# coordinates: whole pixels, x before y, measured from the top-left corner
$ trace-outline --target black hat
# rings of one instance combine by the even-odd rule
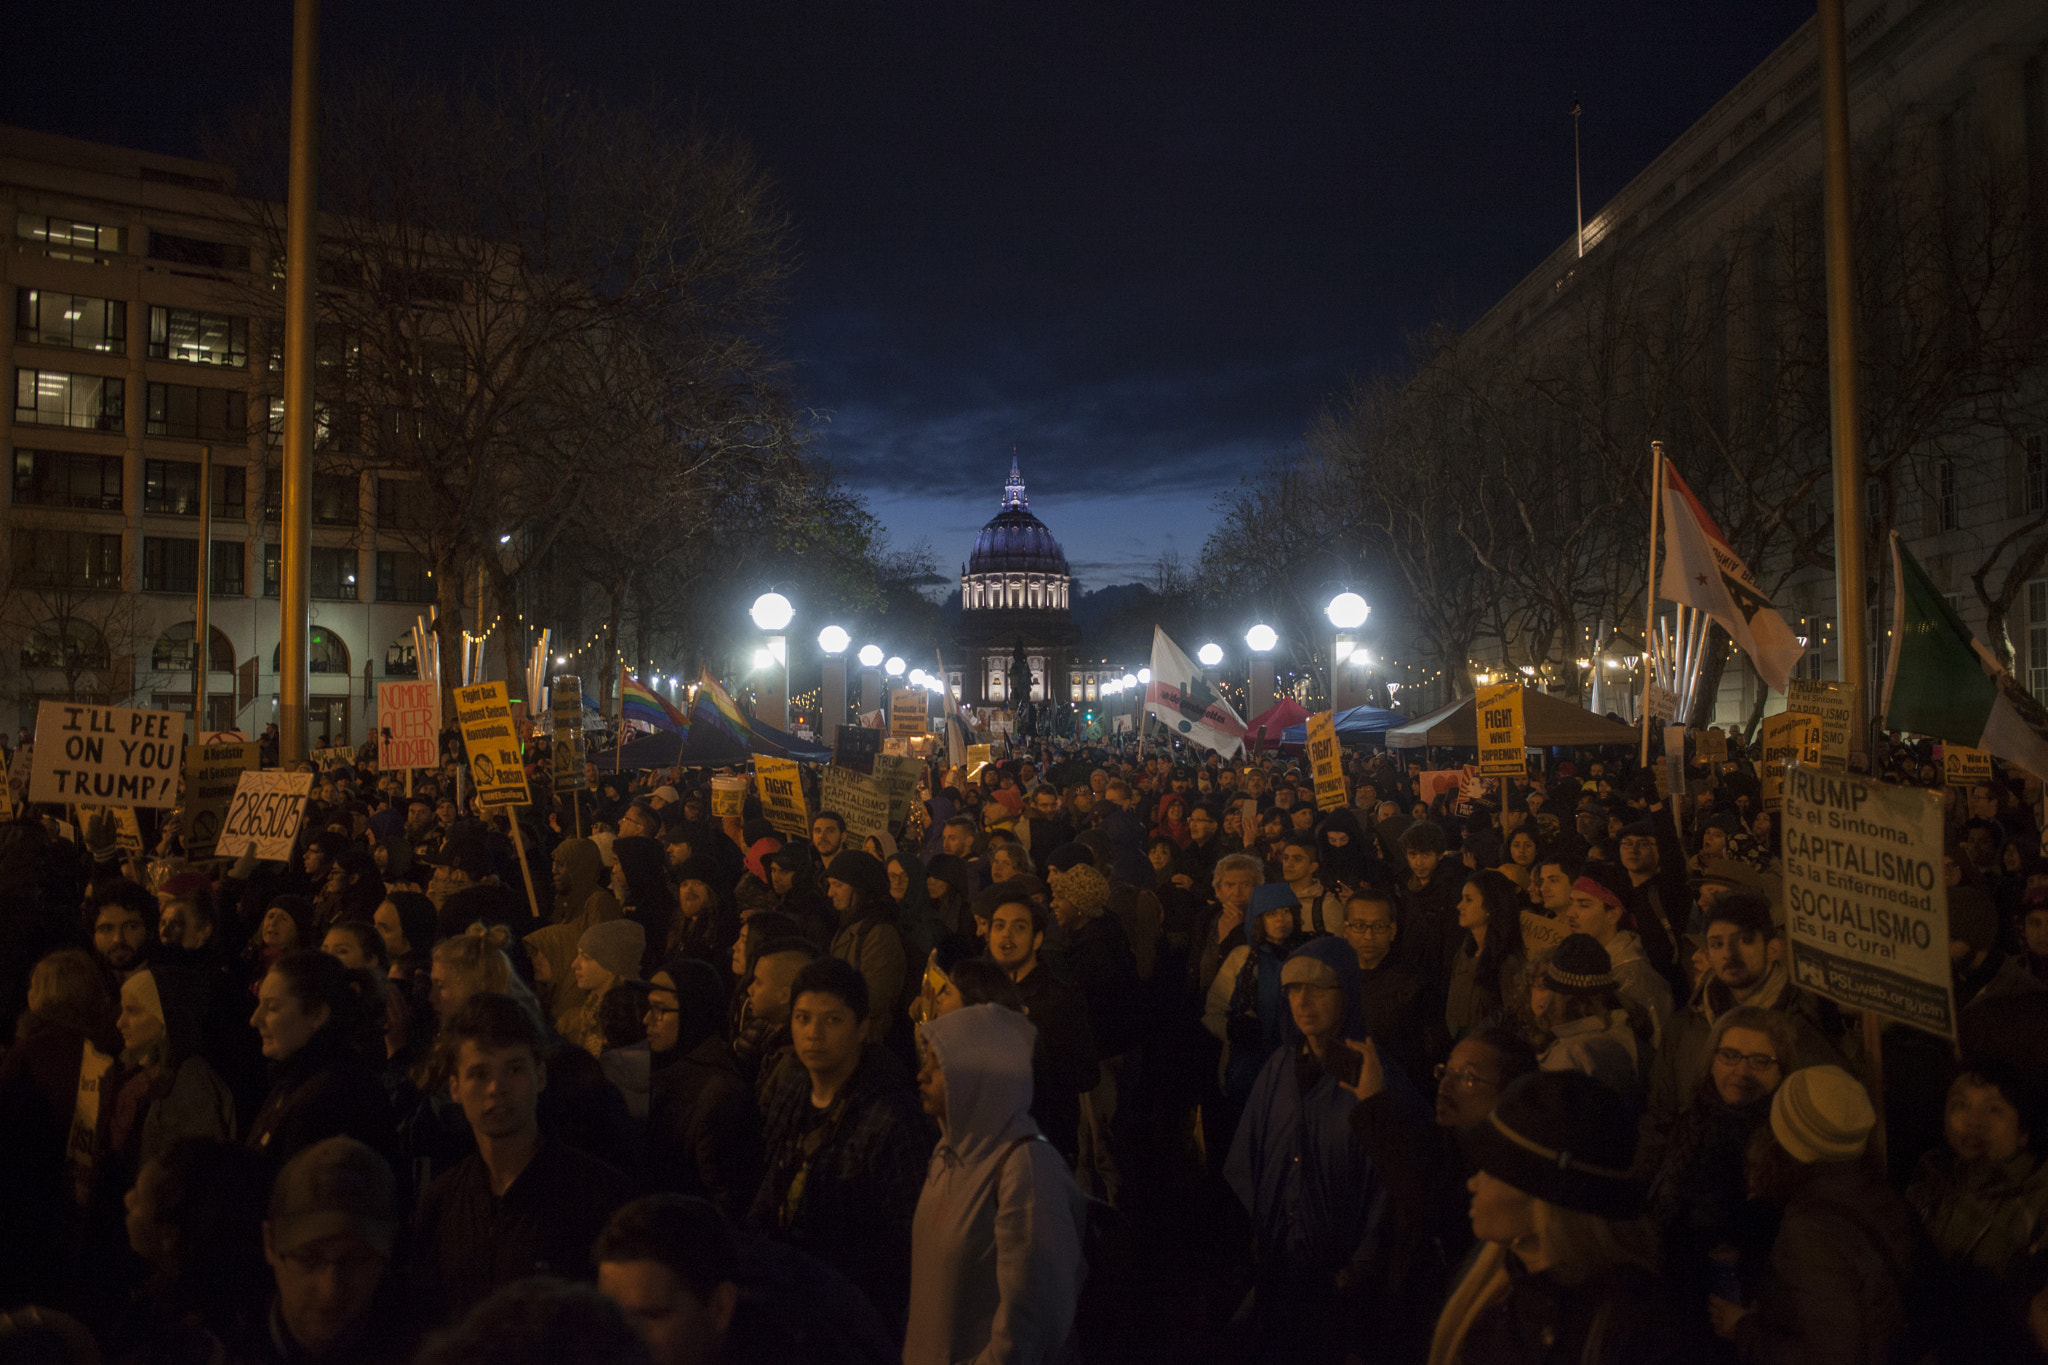
[[[827,869],[827,878],[845,883],[854,888],[870,905],[891,903],[886,866],[873,856],[858,850],[846,850],[835,855]]]
[[[1541,981],[1549,990],[1566,995],[1589,996],[1616,989],[1618,983],[1612,972],[1611,958],[1605,948],[1589,934],[1573,933],[1563,939],[1542,971]]]
[[[1536,1071],[1510,1083],[1489,1118],[1459,1131],[1467,1155],[1479,1169],[1525,1193],[1555,1205],[1622,1220],[1642,1215],[1645,1191],[1631,1176],[1637,1142],[1637,1118],[1630,1103],[1607,1086],[1578,1071]]]
[[[1055,847],[1046,857],[1046,866],[1049,871],[1065,872],[1082,863],[1094,864],[1094,854],[1086,845],[1075,842],[1068,842]]]

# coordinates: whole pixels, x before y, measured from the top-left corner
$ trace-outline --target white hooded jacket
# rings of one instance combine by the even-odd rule
[[[1085,1269],[1080,1243],[1086,1203],[1057,1149],[1042,1139],[1029,1111],[1032,1099],[1031,1059],[1037,1029],[1022,1013],[985,1003],[957,1010],[924,1025],[924,1035],[944,1074],[948,1111],[913,1221],[910,1305],[903,1359],[906,1365],[1033,1365],[1060,1360],[1066,1350]]]

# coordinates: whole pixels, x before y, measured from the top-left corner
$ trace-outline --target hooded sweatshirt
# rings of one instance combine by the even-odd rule
[[[1035,1025],[1004,1005],[984,1004],[957,1010],[925,1025],[925,1037],[944,1075],[948,1109],[913,1220],[910,1311],[903,1359],[906,1365],[1049,1362],[1058,1358],[1070,1334],[1085,1268],[1080,1244],[1086,1205],[1064,1162],[1030,1116]]]
[[[1605,945],[1620,995],[1639,1004],[1651,1017],[1655,1031],[1653,1040],[1660,1039],[1674,1007],[1673,996],[1669,985],[1645,957],[1640,936],[1632,931],[1619,929]]]

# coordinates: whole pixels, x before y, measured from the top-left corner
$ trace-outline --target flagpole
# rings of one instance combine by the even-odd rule
[[[1648,580],[1646,592],[1643,669],[1644,680],[1641,713],[1642,735],[1639,767],[1646,770],[1649,762],[1650,730],[1650,689],[1654,671],[1652,656],[1654,616],[1657,592],[1656,566],[1658,533],[1661,511],[1661,466],[1663,455],[1661,441],[1652,441],[1653,464],[1651,486]]]
[[[621,665],[621,677],[618,692],[618,722],[615,734],[615,758],[614,771],[615,777],[621,776],[622,751],[625,722],[623,703],[627,671],[622,660]]]

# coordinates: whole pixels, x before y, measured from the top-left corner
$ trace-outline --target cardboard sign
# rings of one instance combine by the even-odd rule
[[[1479,771],[1486,776],[1519,776],[1526,772],[1522,694],[1521,684],[1515,682],[1483,686],[1476,692],[1474,712],[1477,731]]]
[[[1985,749],[1953,744],[1944,744],[1941,749],[1946,786],[1969,786],[1990,781],[1992,777],[1992,754]]]
[[[921,765],[916,759],[907,755],[882,754],[875,757],[873,775],[880,789],[887,795],[889,804],[888,821],[892,826],[899,825],[906,818],[917,787]]]
[[[1306,738],[1318,811],[1342,809],[1346,805],[1340,745],[1335,729],[1333,711],[1312,714],[1306,721]]]
[[[1780,812],[1783,807],[1783,788],[1786,763],[1784,759],[1772,759],[1762,763],[1759,768],[1762,808],[1769,812]]]
[[[438,767],[439,689],[431,682],[384,682],[379,686],[377,703],[380,770],[392,772],[427,769]]]
[[[208,743],[190,747],[186,753],[181,834],[188,857],[199,859],[214,857],[222,825],[243,773],[258,769],[260,746],[253,742],[235,743]]]
[[[144,849],[143,836],[133,807],[79,805],[76,809],[78,825],[87,847],[104,847],[106,830],[97,828],[103,824],[110,826],[114,844],[125,856],[140,857]]]
[[[1695,742],[1695,757],[1699,760],[1712,763],[1719,763],[1727,760],[1729,751],[1728,738],[1725,731],[1714,727],[1709,727],[1698,735]]]
[[[82,803],[167,808],[176,804],[183,747],[184,713],[43,701],[39,703],[35,746],[40,760],[35,764],[28,796],[31,801],[63,804]]]
[[[586,788],[585,732],[580,677],[563,675],[555,678],[551,684],[550,701],[553,734],[552,755],[552,785],[556,791],[578,791]]]
[[[1799,762],[1816,765],[1821,761],[1821,723],[1817,718],[1798,712],[1787,711],[1764,719],[1761,732],[1762,750],[1760,757],[1763,762]]]
[[[1800,763],[1787,767],[1782,837],[1787,919],[1792,955],[1791,977],[1797,985],[1849,1007],[1866,1010],[1953,1039],[1955,1026],[1947,889],[1943,877],[1942,801],[1934,791],[1886,785]]]
[[[820,799],[821,810],[832,810],[843,818],[850,847],[858,847],[867,837],[885,834],[889,824],[890,803],[888,794],[874,777],[830,764],[822,771]]]
[[[1676,693],[1653,682],[1647,685],[1646,704],[1648,715],[1653,719],[1660,722],[1669,722],[1675,718],[1678,699]]]
[[[1461,791],[1465,778],[1478,776],[1475,765],[1464,765],[1456,769],[1423,771],[1418,778],[1419,799],[1426,804],[1433,803],[1439,795]]]
[[[14,752],[6,774],[6,784],[10,799],[10,811],[28,802],[33,769],[33,745],[22,747]]]
[[[873,758],[882,750],[882,736],[880,731],[868,726],[838,725],[834,743],[834,764],[864,774],[873,772]]]
[[[922,691],[905,687],[893,690],[890,695],[890,737],[906,739],[928,733],[930,728],[927,694]]]
[[[355,751],[347,746],[333,746],[310,750],[307,758],[322,770],[332,766],[353,766]]]
[[[530,799],[513,711],[505,682],[500,680],[455,689],[457,720],[460,726],[479,800],[486,807],[527,803]]]
[[[1852,722],[1852,698],[1846,683],[1805,679],[1792,679],[1788,686],[1786,710],[1818,718],[1821,725],[1821,766],[1845,769],[1849,750],[1850,729]]]
[[[1664,728],[1664,760],[1657,775],[1659,795],[1666,805],[1678,837],[1682,843],[1685,833],[1683,822],[1680,818],[1679,802],[1668,799],[1675,793],[1683,794],[1686,790],[1685,779],[1685,756],[1686,734],[1683,726],[1673,725]]]
[[[779,833],[796,838],[808,838],[810,823],[801,786],[798,766],[795,761],[756,755],[753,760],[755,780],[764,815]]]
[[[740,776],[716,776],[711,779],[711,813],[716,818],[743,818],[748,785],[747,778]]]
[[[974,744],[966,746],[967,776],[972,778],[979,774],[991,761],[989,744]]]
[[[242,773],[215,843],[215,857],[228,858],[249,856],[268,861],[288,861],[313,783],[314,774],[267,770]]]
[[[1567,923],[1562,917],[1552,918],[1530,910],[1524,910],[1519,913],[1526,959],[1532,962],[1552,954],[1570,931]]]

